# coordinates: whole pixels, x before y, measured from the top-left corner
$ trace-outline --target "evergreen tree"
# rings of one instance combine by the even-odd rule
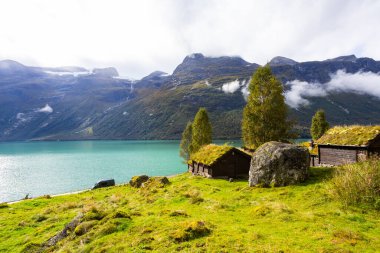
[[[326,120],[325,114],[324,110],[320,109],[315,114],[312,119],[311,129],[310,130],[313,140],[316,140],[320,138],[329,128],[329,124]]]
[[[291,137],[290,131],[292,124],[287,119],[287,107],[285,103],[285,99],[283,93],[283,87],[280,81],[278,81],[272,73],[270,67],[267,65],[257,69],[252,78],[248,88],[250,93],[248,97],[246,105],[243,112],[242,133],[244,145],[249,148],[256,148],[262,144],[269,141],[279,141],[287,139]]]
[[[204,108],[200,108],[195,117],[193,122],[192,137],[191,148],[192,146],[192,152],[196,152],[204,145],[210,144],[212,141],[212,127],[209,121],[208,115],[206,109]]]
[[[185,129],[182,134],[182,138],[180,144],[180,155],[184,160],[186,162],[189,160],[192,149],[192,144],[191,146],[192,138],[192,123],[193,122],[189,121]]]

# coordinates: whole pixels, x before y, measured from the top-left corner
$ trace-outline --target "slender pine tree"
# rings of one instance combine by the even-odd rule
[[[287,121],[287,107],[285,103],[285,99],[283,93],[283,87],[280,81],[278,81],[272,73],[269,65],[267,65],[257,69],[252,78],[248,88],[250,93],[245,107],[243,112],[242,131],[244,146],[250,148],[256,148],[262,144],[269,141],[278,141],[285,140],[292,137],[290,131],[292,126],[291,122]]]
[[[315,114],[312,119],[312,122],[310,130],[311,135],[313,140],[316,140],[320,138],[329,128],[329,123],[327,122],[324,110],[320,109],[315,113]]]
[[[193,126],[192,133],[191,151],[194,152],[198,151],[203,145],[211,144],[212,140],[212,127],[209,121],[209,118],[207,112],[205,108],[200,108],[197,113],[194,119],[192,126]]]
[[[182,138],[180,144],[180,155],[184,160],[184,162],[187,162],[189,160],[192,149],[192,144],[191,146],[192,138],[192,123],[193,122],[189,121],[185,129],[182,134]]]

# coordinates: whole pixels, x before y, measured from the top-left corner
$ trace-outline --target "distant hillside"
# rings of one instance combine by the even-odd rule
[[[192,119],[199,107],[204,106],[209,110],[213,126],[214,138],[240,138],[240,124],[249,80],[259,64],[250,63],[238,57],[207,57],[201,54],[193,54],[186,57],[171,74],[157,71],[137,81],[133,81],[120,78],[116,69],[112,68],[89,70],[79,67],[45,68],[25,66],[10,60],[0,61],[0,140],[61,139],[178,139],[187,121]],[[301,136],[307,136],[311,118],[315,111],[320,108],[325,109],[328,121],[333,125],[340,124],[380,124],[380,104],[376,86],[373,82],[380,71],[380,63],[370,58],[358,58],[351,55],[322,61],[302,62],[279,56],[269,62],[273,72],[284,84],[291,117],[297,120]],[[365,81],[372,82],[367,88],[362,85]]]

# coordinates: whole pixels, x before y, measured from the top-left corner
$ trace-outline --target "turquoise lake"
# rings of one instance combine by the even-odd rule
[[[117,184],[126,183],[134,175],[146,174],[151,176],[160,175],[164,176],[182,173],[187,170],[187,166],[181,162],[179,155],[179,141],[71,141],[67,142],[18,142],[0,143],[0,202],[19,200],[29,194],[30,198],[48,194],[57,194],[88,189],[92,187],[98,180],[114,178]],[[240,141],[229,142],[233,145],[240,146]],[[216,143],[224,143],[224,141],[216,141]]]

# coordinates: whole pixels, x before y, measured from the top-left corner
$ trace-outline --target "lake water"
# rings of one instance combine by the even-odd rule
[[[145,174],[152,176],[160,175],[165,176],[185,172],[188,167],[180,161],[179,152],[179,141],[73,141],[69,142],[18,142],[0,143],[0,202],[18,200],[27,196],[34,197],[46,194],[56,194],[87,189],[92,187],[95,182],[104,179],[114,178],[117,184],[128,182],[131,176]],[[241,141],[234,141],[230,144],[237,146],[241,145]],[[216,143],[224,143],[224,141],[217,141]]]

